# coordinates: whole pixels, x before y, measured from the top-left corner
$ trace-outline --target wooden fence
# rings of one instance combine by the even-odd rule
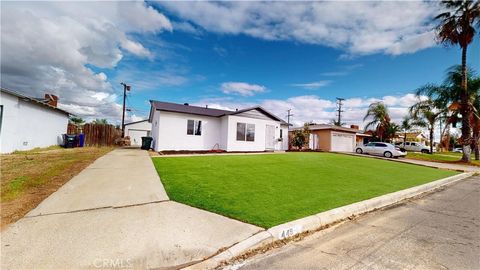
[[[112,125],[104,124],[98,124],[88,123],[81,126],[77,126],[73,124],[69,124],[67,130],[67,134],[78,134],[83,133],[85,136],[84,146],[109,146],[114,145],[117,140],[121,137],[121,130]]]

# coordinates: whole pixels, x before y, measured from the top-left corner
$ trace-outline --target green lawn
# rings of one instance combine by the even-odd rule
[[[461,163],[459,162],[462,157],[462,153],[448,152],[441,152],[432,154],[428,154],[413,152],[409,152],[406,157],[407,158],[421,160],[432,161],[436,162],[453,163]],[[472,163],[468,165],[480,166],[480,161],[478,161],[474,160],[474,156],[472,153],[471,158]]]
[[[154,164],[171,199],[183,203],[240,220],[266,228],[334,208],[454,175],[456,172],[436,169],[376,159],[329,153],[287,153],[285,154],[255,155],[229,155],[185,157],[169,157],[153,158]]]

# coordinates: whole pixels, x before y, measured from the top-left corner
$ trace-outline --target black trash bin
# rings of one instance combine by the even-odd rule
[[[141,137],[142,141],[142,144],[141,149],[145,150],[149,150],[151,148],[151,144],[153,139],[152,137]]]
[[[76,144],[76,135],[68,134],[64,134],[63,137],[63,146],[66,148],[74,148]]]

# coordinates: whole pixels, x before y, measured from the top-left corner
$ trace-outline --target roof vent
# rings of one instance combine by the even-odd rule
[[[206,106],[204,107],[208,109],[208,105],[204,105]]]
[[[234,109],[237,111],[238,111],[238,108]]]
[[[189,106],[189,103],[184,103],[185,106]]]

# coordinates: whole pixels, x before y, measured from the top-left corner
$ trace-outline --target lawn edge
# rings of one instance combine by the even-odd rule
[[[380,156],[353,153],[337,152],[331,152],[337,154],[353,156],[370,158],[382,160],[407,164],[419,166],[432,168],[436,169],[453,171],[462,172],[469,172],[471,171],[459,168],[448,168],[440,166],[439,165],[441,164],[458,166],[473,167],[472,169],[476,167],[480,167],[480,166],[464,164],[457,164],[449,162],[445,162],[433,161],[417,159],[408,158],[406,157],[402,159],[396,159],[388,158]],[[411,161],[428,162],[432,164],[422,164]],[[440,164],[435,164],[435,163],[439,163]]]
[[[319,213],[272,227],[266,230],[261,231],[253,235],[223,251],[217,255],[183,269],[193,270],[206,269],[213,269],[248,252],[279,241],[284,241],[305,233],[317,231],[344,220],[363,214],[392,206],[402,201],[427,193],[433,192],[442,187],[447,186],[475,175],[475,172],[467,172],[444,178],[421,185],[376,197]]]

